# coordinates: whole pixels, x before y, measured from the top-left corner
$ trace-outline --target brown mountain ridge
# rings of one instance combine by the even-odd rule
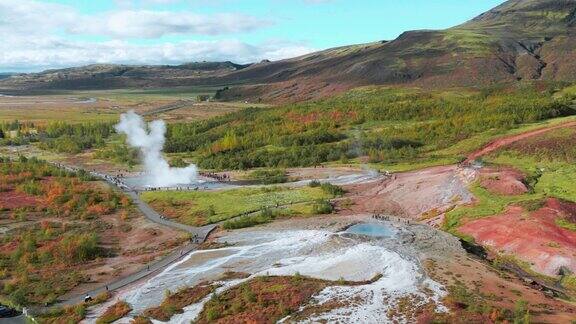
[[[293,101],[310,99],[364,85],[384,85],[417,86],[426,88],[473,87],[533,80],[576,81],[576,0],[511,0],[461,25],[444,30],[426,30],[405,32],[393,41],[385,41],[334,48],[290,59],[273,62],[264,62],[247,66],[238,66],[228,62],[226,66],[212,70],[182,69],[175,67],[139,67],[139,69],[154,69],[154,73],[99,74],[81,78],[74,74],[67,74],[59,70],[50,72],[57,75],[56,79],[46,79],[46,72],[14,77],[0,81],[0,89],[51,89],[149,87],[164,87],[198,85],[232,85],[217,94],[223,99],[242,99],[257,101]],[[118,69],[123,70],[122,66],[111,66],[112,70]],[[76,69],[81,71],[90,67]]]

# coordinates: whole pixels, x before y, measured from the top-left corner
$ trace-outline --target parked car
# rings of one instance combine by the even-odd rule
[[[20,314],[21,313],[16,310],[6,306],[2,305],[0,305],[0,318],[5,318],[14,317],[20,315]]]

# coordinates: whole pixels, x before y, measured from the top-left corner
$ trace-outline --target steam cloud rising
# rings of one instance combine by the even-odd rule
[[[132,147],[140,149],[143,159],[144,166],[146,173],[145,185],[156,187],[166,187],[191,183],[197,180],[197,169],[195,165],[191,165],[185,168],[172,168],[162,155],[162,151],[165,141],[166,126],[163,120],[155,120],[146,125],[142,117],[138,115],[133,111],[121,115],[120,121],[115,127],[118,133],[122,133],[127,135],[127,142]]]

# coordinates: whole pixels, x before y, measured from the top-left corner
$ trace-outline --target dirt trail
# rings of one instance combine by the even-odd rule
[[[181,259],[186,255],[197,248],[198,244],[203,243],[211,232],[215,229],[217,225],[208,225],[201,227],[194,227],[171,221],[162,216],[141,200],[138,193],[120,186],[109,177],[99,173],[83,169],[88,173],[107,182],[110,186],[114,187],[123,192],[130,197],[138,210],[144,215],[146,219],[154,223],[190,233],[195,240],[179,248],[157,260],[147,264],[145,267],[134,273],[120,277],[99,287],[83,293],[65,297],[54,306],[62,306],[73,305],[81,303],[86,295],[95,296],[101,293],[108,291],[114,292],[126,286],[158,273],[170,265]],[[31,309],[31,313],[43,313],[49,309],[46,307],[38,307]],[[75,171],[79,169],[68,166],[56,164],[58,167],[66,169],[70,171]]]
[[[470,154],[464,162],[465,164],[469,164],[480,157],[481,157],[513,143],[527,138],[543,134],[550,131],[561,128],[576,127],[576,121],[569,122],[537,129],[532,131],[511,136],[499,138],[494,140],[487,145],[481,149],[474,152]]]
[[[162,106],[153,109],[145,112],[141,113],[142,116],[151,116],[179,109],[186,107],[192,106],[195,102],[194,100],[189,99],[185,99],[183,100],[179,100],[175,102]]]

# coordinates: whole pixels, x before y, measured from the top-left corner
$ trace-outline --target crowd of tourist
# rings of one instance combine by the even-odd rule
[[[203,177],[213,179],[222,182],[227,181],[231,181],[231,179],[229,175],[227,174],[221,174],[210,172],[199,172],[199,175]]]

